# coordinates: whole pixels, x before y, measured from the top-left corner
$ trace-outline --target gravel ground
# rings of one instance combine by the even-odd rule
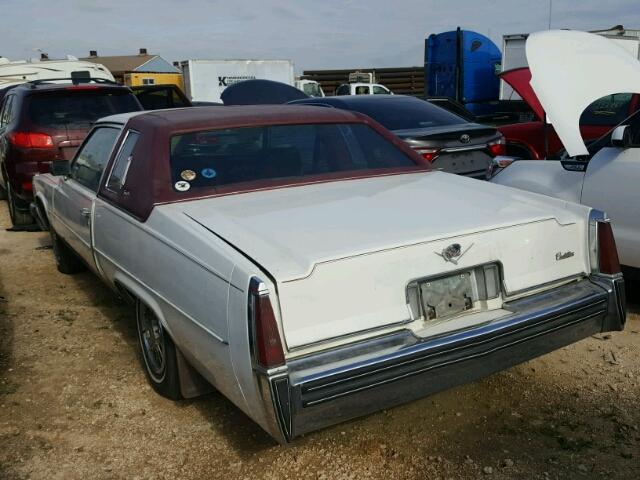
[[[631,301],[627,331],[597,336],[472,384],[306,436],[287,447],[280,447],[220,394],[212,394],[192,401],[172,402],[160,397],[147,385],[140,363],[132,312],[89,272],[67,277],[56,271],[47,233],[10,232],[5,202],[0,207],[0,479],[224,478],[399,479],[497,478],[557,479],[585,478],[640,479],[640,320],[639,295]]]

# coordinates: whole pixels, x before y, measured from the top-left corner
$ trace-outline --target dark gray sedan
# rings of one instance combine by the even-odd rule
[[[484,178],[487,167],[495,156],[504,155],[505,148],[504,139],[496,128],[471,122],[440,107],[415,97],[395,95],[347,96],[301,99],[289,103],[331,107],[360,112],[374,119],[406,142],[437,168],[449,172],[477,178]]]

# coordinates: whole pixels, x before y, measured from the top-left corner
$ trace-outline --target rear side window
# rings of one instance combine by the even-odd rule
[[[369,116],[391,130],[415,129],[468,123],[464,119],[442,108],[420,99],[412,98],[393,97],[383,102],[370,102],[348,105],[351,110],[357,111]]]
[[[349,86],[347,85],[340,85],[336,91],[336,95],[348,95],[349,93]]]
[[[132,93],[114,93],[107,90],[86,91],[72,90],[30,96],[27,111],[29,119],[33,124],[44,127],[63,128],[87,128],[98,119],[115,114],[141,110],[140,106]]]
[[[171,138],[170,153],[173,186],[176,191],[186,191],[192,188],[224,186],[237,183],[288,178],[299,178],[340,172],[415,167],[416,163],[402,151],[366,124],[311,124],[307,125],[281,125],[206,131],[177,135]]]
[[[132,160],[132,154],[139,137],[138,133],[133,131],[129,131],[124,141],[116,158],[107,183],[107,189],[117,192],[121,190],[125,183],[128,170]]]
[[[97,191],[102,174],[121,129],[110,127],[99,127],[92,131],[73,161],[70,174],[73,179],[93,191]]]
[[[14,96],[8,96],[3,103],[3,106],[0,110],[0,127],[3,127],[7,125],[12,122],[13,116],[12,111],[12,107]]]

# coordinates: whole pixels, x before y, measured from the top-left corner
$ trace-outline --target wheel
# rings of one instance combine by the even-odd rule
[[[72,274],[80,272],[86,268],[85,266],[77,255],[57,234],[53,228],[50,228],[50,234],[52,243],[52,247],[58,271],[65,274]]]
[[[22,226],[30,225],[34,224],[34,220],[30,213],[23,211],[18,208],[18,200],[13,195],[11,186],[7,181],[6,188],[6,193],[10,216],[13,225],[17,227]]]
[[[164,397],[174,400],[181,399],[180,387],[175,346],[156,315],[148,306],[139,300],[136,301],[136,317],[140,347],[148,380],[155,391]]]

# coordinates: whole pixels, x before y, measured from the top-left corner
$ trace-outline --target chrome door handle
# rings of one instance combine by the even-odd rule
[[[91,209],[87,208],[82,208],[80,211],[81,215],[86,218],[90,218],[91,214]]]

